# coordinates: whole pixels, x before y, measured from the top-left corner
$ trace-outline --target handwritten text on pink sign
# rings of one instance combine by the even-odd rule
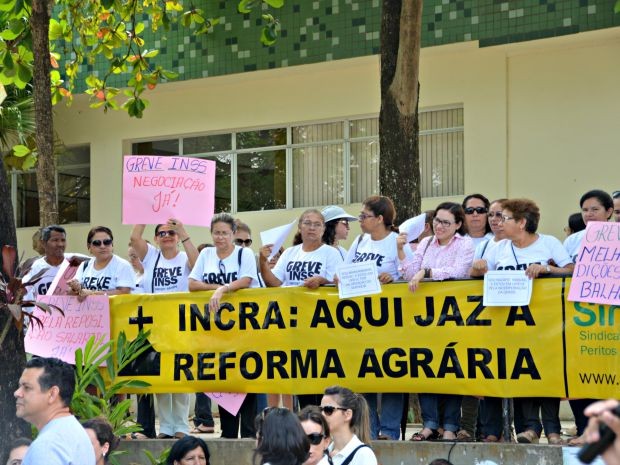
[[[40,301],[57,306],[63,310],[64,316],[59,311],[53,311],[51,315],[37,308],[33,313],[37,317],[43,322],[42,329],[36,324],[30,327],[25,336],[25,348],[26,352],[45,357],[56,357],[71,364],[75,364],[75,350],[84,347],[89,338],[93,335],[97,340],[104,336],[104,342],[110,341],[110,333],[109,301],[107,296],[89,296],[82,302],[78,302],[77,297],[57,295],[45,296],[39,296]]]
[[[589,222],[580,247],[570,288],[569,295],[569,301],[597,303],[612,305],[620,305],[620,223],[604,222]]]
[[[125,156],[123,174],[123,224],[153,224],[164,223],[170,218],[176,218],[186,224],[208,226],[214,211],[215,177],[215,162],[211,160],[176,156]]]

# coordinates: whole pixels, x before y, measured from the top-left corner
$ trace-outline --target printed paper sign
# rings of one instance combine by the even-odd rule
[[[378,277],[378,273],[376,265],[374,261],[365,262],[343,265],[338,268],[337,274],[339,282],[338,285],[340,299],[376,294],[381,293],[381,286]]]
[[[620,305],[620,223],[608,222],[589,222],[582,240],[577,258],[569,292],[568,300],[575,302],[587,302],[612,305]]]
[[[243,393],[227,393],[221,392],[211,393],[205,392],[205,394],[220,406],[232,415],[236,416],[239,411],[242,404],[247,394]]]
[[[123,172],[123,224],[157,224],[164,223],[170,218],[177,218],[186,225],[209,226],[214,212],[215,172],[215,161],[196,158],[173,156],[125,156]]]
[[[261,241],[263,245],[273,244],[272,250],[270,255],[268,258],[269,261],[279,251],[294,226],[298,220],[296,219],[289,224],[270,229],[266,231],[260,232]]]
[[[514,306],[529,305],[532,293],[532,280],[527,277],[524,271],[511,271],[501,270],[499,271],[488,271],[484,277],[484,282],[483,305],[488,306]]]
[[[37,308],[33,311],[33,315],[39,318],[43,324],[42,328],[35,324],[28,329],[25,338],[25,348],[26,352],[44,357],[56,357],[68,363],[75,364],[75,350],[84,347],[89,338],[94,335],[97,340],[104,336],[104,343],[110,340],[110,324],[109,301],[107,296],[89,296],[82,302],[78,302],[77,297],[57,295],[42,295],[37,299],[42,302],[55,305],[63,310],[64,316],[57,311],[52,311],[52,315]]]

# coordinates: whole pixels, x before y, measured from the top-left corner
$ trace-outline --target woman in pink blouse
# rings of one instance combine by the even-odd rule
[[[422,279],[443,280],[453,278],[464,278],[469,276],[469,272],[474,256],[474,245],[470,238],[466,236],[465,215],[461,206],[456,203],[446,202],[440,204],[435,210],[433,220],[433,235],[422,240],[411,259],[403,263],[403,277],[409,281],[409,288],[412,293],[417,290]],[[419,394],[423,423],[423,429],[412,436],[411,441],[422,441],[435,437],[439,428],[443,429],[443,440],[455,440],[460,421],[461,396],[442,394]],[[439,405],[443,400],[445,404],[444,415],[440,418]]]

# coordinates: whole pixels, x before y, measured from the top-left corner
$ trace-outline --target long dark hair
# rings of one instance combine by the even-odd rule
[[[267,408],[257,421],[257,437],[258,445],[254,452],[253,464],[260,457],[260,464],[281,465],[301,465],[307,460],[310,444],[308,439],[297,417],[286,408]]]

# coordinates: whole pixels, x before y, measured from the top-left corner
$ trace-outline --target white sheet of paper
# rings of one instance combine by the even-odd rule
[[[581,448],[573,447],[562,447],[563,459],[563,465],[582,465],[583,463],[578,459],[577,455]],[[592,465],[605,465],[601,457],[599,455],[592,463]]]
[[[532,292],[532,280],[527,277],[524,270],[520,271],[510,271],[502,270],[500,271],[488,271],[484,277],[484,284],[483,305],[488,306],[514,306],[527,305],[530,303]]]
[[[378,273],[376,265],[374,261],[365,262],[342,265],[337,270],[339,293],[341,299],[368,295],[381,293],[381,285],[378,278]]]
[[[295,219],[289,224],[280,226],[264,231],[260,232],[260,234],[262,245],[273,244],[272,250],[270,255],[267,260],[269,260],[277,253],[290,233],[291,230],[298,221],[299,220]]]

